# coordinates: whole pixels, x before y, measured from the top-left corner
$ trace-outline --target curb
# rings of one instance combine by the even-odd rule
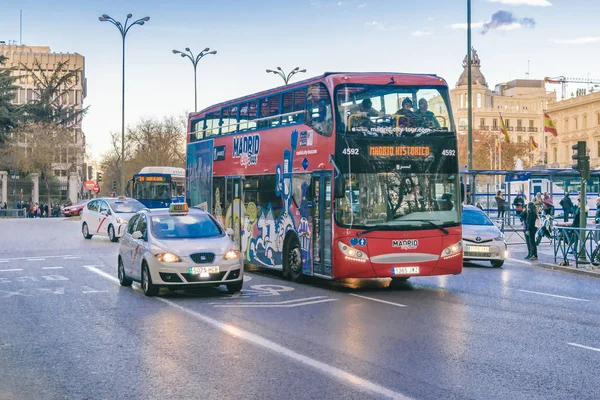
[[[508,260],[521,264],[525,264],[530,266],[543,268],[546,269],[553,270],[570,273],[578,275],[587,276],[596,278],[600,278],[600,272],[591,271],[583,269],[578,269],[570,267],[563,266],[559,266],[554,264],[542,263],[534,263],[526,261],[516,259],[512,258],[508,258]]]

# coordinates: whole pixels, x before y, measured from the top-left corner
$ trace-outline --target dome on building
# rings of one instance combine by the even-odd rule
[[[472,51],[471,64],[471,70],[472,84],[475,85],[477,84],[486,87],[488,86],[485,78],[480,69],[481,63],[476,50],[473,47]],[[463,60],[463,66],[464,70],[460,76],[456,85],[457,87],[462,86],[467,86],[468,82],[468,75],[467,71],[468,63],[468,55]]]

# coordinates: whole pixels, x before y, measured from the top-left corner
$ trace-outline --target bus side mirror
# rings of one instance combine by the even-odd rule
[[[227,235],[231,237],[233,237],[234,233],[234,230],[231,228],[226,228],[226,230],[225,230]]]
[[[344,198],[345,196],[345,181],[344,176],[340,173],[335,177],[334,184],[335,185],[334,192],[334,197],[337,199]]]

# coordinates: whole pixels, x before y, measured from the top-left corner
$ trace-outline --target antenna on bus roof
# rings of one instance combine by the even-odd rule
[[[395,80],[393,76],[390,77],[390,82],[386,83],[389,85],[390,84],[395,84]]]

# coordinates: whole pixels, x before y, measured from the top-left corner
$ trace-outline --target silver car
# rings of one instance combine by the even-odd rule
[[[464,261],[470,261],[485,260],[491,262],[492,266],[498,268],[502,267],[507,256],[507,245],[503,234],[485,213],[475,206],[469,205],[463,206],[462,225],[464,252]]]

